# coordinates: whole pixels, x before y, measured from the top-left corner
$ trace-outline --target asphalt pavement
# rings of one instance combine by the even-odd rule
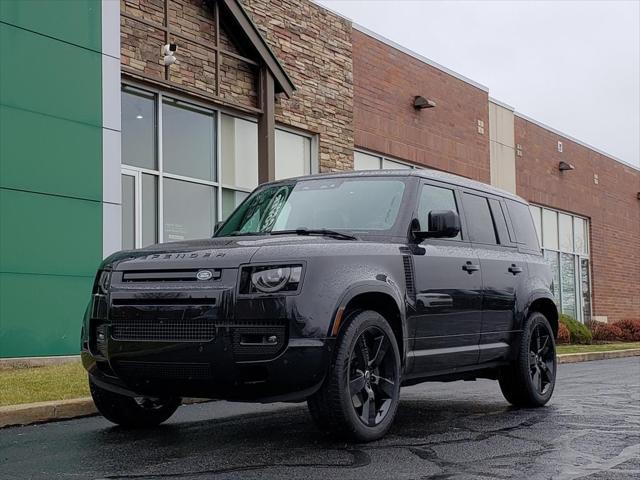
[[[384,439],[370,444],[349,444],[333,440],[316,431],[304,405],[258,405],[215,402],[181,407],[169,422],[153,430],[128,431],[113,426],[100,416],[33,426],[0,429],[0,479],[225,479],[255,479],[276,478],[299,479],[510,479],[640,479],[640,357],[622,359],[561,365],[555,393],[549,405],[540,409],[514,410],[504,401],[496,381],[429,383],[403,389],[402,400],[394,427]]]

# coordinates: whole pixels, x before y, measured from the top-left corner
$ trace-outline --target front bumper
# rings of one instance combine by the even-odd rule
[[[183,289],[165,284],[162,288],[133,290],[117,289],[106,295],[95,295],[85,319],[82,347],[82,361],[93,381],[101,387],[126,395],[159,397],[168,396],[210,398],[246,401],[299,401],[314,393],[322,384],[331,358],[334,339],[316,335],[325,329],[310,328],[307,319],[299,317],[294,296],[238,300],[233,289]]]
[[[212,345],[202,350],[195,346],[185,349],[184,345],[170,344],[162,346],[162,352],[144,349],[122,360],[97,358],[85,350],[81,355],[83,364],[94,382],[103,388],[125,395],[159,397],[169,396],[224,399],[228,400],[268,402],[277,401],[301,401],[316,391],[323,382],[331,354],[333,339],[321,340],[300,340],[291,340],[284,351],[276,358],[268,361],[236,362],[224,347]],[[179,360],[168,353],[180,352]]]

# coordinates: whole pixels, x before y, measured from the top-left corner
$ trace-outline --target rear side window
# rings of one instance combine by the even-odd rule
[[[469,193],[463,193],[463,204],[468,226],[469,235],[471,242],[489,244],[497,244],[497,238],[495,229],[487,198]]]
[[[529,249],[539,251],[538,239],[530,210],[527,205],[511,200],[507,200],[508,210],[516,235],[516,239],[518,243],[524,245]]]
[[[489,199],[489,203],[494,222],[495,228],[498,235],[499,243],[502,245],[510,245],[510,239],[504,213],[499,201],[495,199]]]
[[[455,199],[454,191],[450,189],[426,184],[423,185],[419,201],[418,212],[418,218],[421,228],[425,230],[428,228],[428,213],[434,210],[451,210],[458,213],[458,210]],[[460,233],[452,239],[461,239]]]

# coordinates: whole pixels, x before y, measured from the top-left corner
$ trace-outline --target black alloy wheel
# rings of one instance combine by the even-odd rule
[[[373,326],[362,332],[356,341],[349,362],[349,389],[354,410],[362,422],[367,426],[372,427],[380,424],[388,413],[393,402],[397,401],[398,390],[394,387],[399,380],[396,376],[397,369],[396,360],[393,354],[390,350],[391,342],[384,332],[377,327]]]
[[[544,396],[553,385],[555,381],[555,348],[553,348],[553,338],[551,333],[541,324],[537,324],[534,328],[529,343],[529,361],[531,381],[538,394]]]
[[[514,361],[507,367],[502,369],[499,376],[500,387],[505,398],[513,405],[519,407],[541,407],[549,401],[553,393],[555,386],[557,364],[554,334],[546,317],[541,312],[533,312],[527,317],[519,344],[519,346],[513,347],[517,349]]]
[[[401,377],[400,352],[395,334],[387,320],[379,312],[368,310],[350,313],[345,319],[336,341],[332,362],[323,384],[317,392],[307,399],[311,416],[319,428],[341,437],[363,442],[367,442],[379,439],[389,430],[398,408]]]

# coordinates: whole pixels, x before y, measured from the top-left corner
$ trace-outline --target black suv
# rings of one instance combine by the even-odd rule
[[[320,427],[363,442],[379,438],[391,427],[398,406],[400,387],[426,381],[497,379],[507,401],[517,406],[535,407],[545,405],[553,393],[556,370],[555,339],[559,319],[552,291],[552,272],[541,254],[528,205],[522,199],[489,186],[444,173],[422,170],[399,170],[318,175],[269,183],[258,187],[208,239],[165,244],[113,254],[100,267],[82,331],[82,356],[97,409],[108,419],[123,426],[151,426],[170,418],[184,396],[258,402],[307,401],[311,416]]]

